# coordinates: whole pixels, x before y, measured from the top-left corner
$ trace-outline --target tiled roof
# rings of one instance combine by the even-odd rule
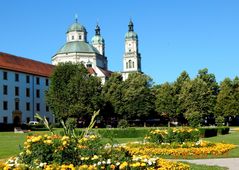
[[[104,68],[98,67],[103,74],[107,77],[110,77],[112,73],[111,71],[103,69]]]
[[[9,70],[26,73],[29,74],[33,74],[35,75],[49,77],[53,71],[54,67],[54,65],[49,64],[33,60],[21,57],[16,56],[9,54],[1,52],[0,53],[0,69],[4,69]],[[112,72],[99,67],[98,67],[105,76],[109,78],[112,73]],[[92,68],[87,68],[88,72],[92,75],[92,74],[96,74],[95,70]]]
[[[54,66],[50,64],[48,64],[33,60],[16,56],[9,54],[1,52],[0,53],[0,68],[15,71],[20,72],[37,75],[47,77],[49,77],[53,71]]]
[[[96,74],[95,70],[91,67],[88,67],[87,69],[89,74],[91,75]]]

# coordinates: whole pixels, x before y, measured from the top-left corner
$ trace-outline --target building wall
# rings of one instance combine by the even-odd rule
[[[46,116],[50,122],[53,122],[53,117],[51,113],[47,110],[45,102],[45,91],[47,90],[50,83],[48,77],[37,76],[31,74],[21,73],[9,70],[0,69],[0,123],[4,123],[4,117],[7,118],[7,123],[10,124],[14,123],[14,116],[20,112],[20,123],[26,123],[30,120],[35,120],[34,116],[36,112],[42,116]],[[19,103],[19,108],[17,111],[15,104],[17,100]],[[7,94],[4,94],[4,85],[7,86]],[[4,110],[4,101],[7,102],[7,110]],[[4,80],[4,72],[7,72],[7,80]],[[19,90],[18,96],[15,91],[16,86]],[[15,76],[18,73],[19,79],[17,82]],[[29,89],[29,97],[26,93],[28,87]],[[27,110],[27,102],[30,106],[29,110]],[[41,110],[37,110],[37,106],[39,104]],[[29,76],[29,82],[27,82],[27,76]],[[37,79],[39,79],[39,83],[38,85]],[[39,96],[38,96],[37,92],[39,90]],[[47,86],[46,81],[49,81]]]

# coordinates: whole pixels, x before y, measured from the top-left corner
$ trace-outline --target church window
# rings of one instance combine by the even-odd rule
[[[72,36],[72,40],[74,40],[74,36]]]
[[[19,79],[19,74],[15,73],[15,81],[17,81],[18,83]]]
[[[36,84],[39,85],[40,83],[40,78],[38,76],[36,79]]]
[[[134,62],[132,62],[132,68],[134,68]]]
[[[8,79],[8,76],[7,72],[3,72],[3,79],[6,80]]]
[[[27,102],[26,105],[26,111],[30,111],[30,102]]]
[[[19,87],[16,86],[15,89],[15,96],[19,96]]]
[[[8,94],[8,86],[7,85],[3,85],[3,94],[6,95]]]
[[[19,101],[15,101],[15,110],[19,110]]]
[[[83,39],[82,38],[81,34],[80,36],[79,34],[79,40]]]
[[[29,83],[30,81],[30,76],[28,74],[26,77],[26,83]]]
[[[133,67],[131,66],[132,64],[130,59],[129,62],[129,68]]]
[[[36,106],[36,111],[40,111],[40,103],[37,103]]]
[[[3,110],[8,110],[8,102],[7,101],[3,101]]]
[[[128,69],[128,62],[126,62],[126,69]]]

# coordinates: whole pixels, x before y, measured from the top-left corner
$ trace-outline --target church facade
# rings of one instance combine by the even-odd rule
[[[79,23],[76,18],[75,24],[74,22],[68,29],[66,33],[66,42],[57,52],[52,58],[52,64],[55,65],[62,62],[82,63],[89,69],[93,72],[93,76],[94,75],[101,78],[102,83],[103,85],[112,72],[108,70],[108,60],[105,54],[105,43],[104,39],[101,35],[99,26],[97,23],[95,30],[95,34],[92,38],[90,44],[87,40],[87,31],[85,27]],[[123,57],[123,70],[122,72],[123,80],[127,79],[129,74],[133,72],[141,72],[141,57],[138,48],[138,36],[136,32],[134,32],[134,25],[131,19],[128,26],[128,31],[125,36],[125,51]]]

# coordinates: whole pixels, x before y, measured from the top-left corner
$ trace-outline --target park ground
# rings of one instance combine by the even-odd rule
[[[225,135],[221,135],[214,137],[209,138],[205,138],[203,139],[208,141],[215,142],[220,142],[233,144],[237,145],[237,147],[226,154],[219,156],[210,156],[199,159],[191,158],[177,158],[177,160],[190,162],[190,165],[191,169],[197,170],[201,169],[212,170],[218,170],[229,169],[229,165],[228,168],[216,166],[215,165],[221,165],[219,166],[227,165],[228,161],[230,165],[235,163],[232,162],[239,162],[239,139],[238,141],[239,135],[239,128],[235,127],[232,127],[230,133],[230,134]],[[45,134],[50,132],[44,131],[35,131],[33,132],[24,133],[4,132],[0,132],[0,161],[5,161],[9,158],[13,156],[16,156],[21,150],[23,146],[24,141],[25,141],[27,136],[29,135],[38,134]],[[128,138],[114,138],[112,142],[119,143],[134,142],[143,140],[143,136],[142,138],[132,138],[126,137]],[[102,139],[106,143],[112,141],[112,139],[106,138]],[[63,129],[55,129],[56,134],[57,133],[61,133],[59,132]],[[222,163],[217,163],[217,161],[220,162],[225,162],[224,164]],[[175,158],[169,157],[167,158],[169,159],[173,159]],[[200,165],[202,164],[208,164],[206,165]],[[208,165],[212,165],[214,166],[206,166]],[[227,158],[231,158],[232,159],[227,159]],[[231,166],[230,169],[232,169]]]

